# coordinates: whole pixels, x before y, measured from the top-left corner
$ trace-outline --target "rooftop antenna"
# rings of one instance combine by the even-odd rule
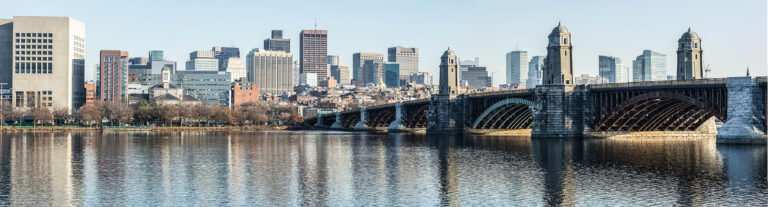
[[[314,23],[314,30],[317,30],[317,19],[315,16]]]
[[[516,50],[519,51],[519,46],[517,42],[516,43]]]

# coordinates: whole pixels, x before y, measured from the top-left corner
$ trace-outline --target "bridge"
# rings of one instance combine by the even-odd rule
[[[714,130],[714,122],[718,120],[726,123],[717,131],[718,143],[764,143],[768,135],[766,131],[766,77],[733,77],[678,81],[665,81],[580,85],[541,85],[536,88],[461,95],[455,96],[434,95],[429,99],[410,101],[345,111],[307,119],[305,123],[315,126],[343,129],[403,131],[423,129],[429,132],[453,132],[495,130],[530,129],[533,137],[578,137],[589,136],[604,137],[632,132],[649,131],[691,131]]]

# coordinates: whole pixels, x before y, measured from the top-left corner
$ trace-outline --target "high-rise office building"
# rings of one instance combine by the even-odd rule
[[[687,32],[683,34],[678,41],[677,60],[677,80],[688,80],[703,79],[703,52],[701,42],[701,38],[689,28]]]
[[[572,41],[570,32],[565,27],[560,24],[557,25],[548,36],[549,41],[547,49],[547,55],[545,59],[543,82],[545,84],[563,84],[567,85],[574,84],[572,57]]]
[[[654,51],[648,50],[644,50],[642,54],[638,56],[633,62],[633,72],[632,77],[634,82],[651,81],[657,81],[666,80],[667,75],[666,66],[666,55]]]
[[[385,69],[385,73],[384,82],[387,88],[396,88],[400,87],[401,79],[401,72],[400,65],[399,63],[391,62],[385,62],[384,65]]]
[[[301,73],[313,73],[317,74],[318,83],[321,83],[326,80],[328,76],[327,65],[327,30],[302,30],[300,34],[300,55]],[[326,85],[320,84],[321,88]]]
[[[383,67],[384,58],[383,54],[379,53],[369,53],[359,52],[353,54],[353,64],[352,68],[353,72],[352,78],[354,81],[356,86],[363,86],[369,83],[376,83],[378,80],[372,80],[366,78],[370,77],[375,77],[379,75],[379,74],[383,75],[384,68]],[[366,74],[367,71],[363,68],[366,60],[372,60],[372,66],[376,63],[376,75],[372,74]]]
[[[240,52],[239,48],[233,47],[213,47],[212,50],[214,57],[214,58],[218,60],[219,67],[218,68],[219,71],[226,71],[228,59],[234,57],[239,59],[240,57]]]
[[[299,61],[294,61],[293,66],[293,86],[297,86],[300,85],[300,65]]]
[[[395,62],[399,63],[400,71],[400,80],[403,82],[408,82],[410,74],[413,73],[419,72],[418,61],[419,57],[419,53],[418,48],[409,48],[399,46],[388,48],[388,57],[387,61],[391,62]]]
[[[439,94],[444,95],[455,95],[459,94],[458,83],[458,58],[453,51],[448,48],[441,57],[440,71]]]
[[[349,71],[347,66],[344,66],[340,65],[341,61],[341,57],[337,55],[328,55],[328,63],[331,76],[332,77],[340,84],[349,84]]]
[[[262,47],[266,50],[273,51],[283,51],[289,53],[290,53],[290,39],[283,39],[283,31],[281,30],[272,30],[271,33],[271,38],[265,39],[264,42],[264,47]]]
[[[110,102],[115,101],[122,102],[126,101],[126,88],[128,80],[128,51],[112,50],[101,50],[99,62],[100,62],[99,71],[100,71],[99,84],[97,87],[98,95],[99,100]]]
[[[411,74],[409,79],[410,83],[415,84],[428,85],[432,85],[432,76],[430,73],[426,72],[416,72],[418,73]]]
[[[620,58],[617,57],[600,55],[599,58],[599,76],[605,78],[609,83],[613,83],[628,82],[628,78],[627,71]]]
[[[164,52],[161,50],[153,50],[149,51],[149,61],[164,61]]]
[[[186,62],[186,66],[185,70],[190,71],[195,71],[193,70],[202,71],[219,71],[219,67],[218,60],[214,58],[214,51],[206,50],[201,50],[199,51],[195,51],[190,54],[190,60]]]
[[[458,73],[459,77],[458,77],[460,81],[461,79],[461,74],[463,71],[467,71],[469,67],[476,67],[480,66],[480,62],[479,57],[476,57],[472,60],[463,60],[459,59],[459,69]]]
[[[480,88],[491,87],[492,85],[491,77],[488,74],[486,67],[469,67],[467,71],[462,71],[461,80],[466,81],[469,86],[473,88]]]
[[[526,88],[530,89],[534,88],[538,85],[542,85],[542,79],[543,71],[542,71],[544,63],[544,56],[532,56],[529,62],[528,63],[528,78],[526,82]]]
[[[366,86],[371,84],[376,85],[379,81],[378,82],[380,76],[378,72],[379,68],[383,66],[383,63],[380,63],[374,60],[365,60],[363,64],[362,71],[361,80],[360,80],[362,84],[361,86]]]
[[[238,57],[230,57],[224,60],[223,68],[224,67],[223,71],[225,72],[229,72],[231,76],[231,82],[233,82],[237,81],[241,79],[246,79],[247,77],[247,72],[242,60]]]
[[[246,66],[248,81],[258,85],[260,93],[280,94],[293,92],[293,54],[281,51],[272,51],[257,49],[253,49],[246,57]]]
[[[511,85],[517,85],[519,89],[527,86],[526,81],[528,77],[528,58],[527,51],[511,51],[506,54],[506,84]]]
[[[17,107],[67,107],[71,110],[76,109],[84,104],[86,97],[84,85],[85,67],[85,25],[81,22],[69,17],[16,16],[11,19],[0,19],[0,82],[9,84],[5,87],[13,88],[11,100],[13,105]]]

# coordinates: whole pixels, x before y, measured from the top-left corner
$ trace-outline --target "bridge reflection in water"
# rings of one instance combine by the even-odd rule
[[[766,179],[766,145],[716,145],[714,139],[543,139],[449,135],[437,137],[396,133],[384,134],[333,132],[182,132],[178,133],[59,133],[3,134],[0,138],[0,205],[105,205],[119,203],[126,205],[248,205],[256,203],[264,205],[319,205],[342,206],[379,205],[593,205],[600,204],[623,205],[726,205],[736,203],[747,205],[760,205],[768,202],[768,183]]]

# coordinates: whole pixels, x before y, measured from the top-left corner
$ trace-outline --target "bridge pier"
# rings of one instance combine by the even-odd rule
[[[536,87],[534,96],[536,101],[533,110],[534,125],[531,133],[532,137],[553,137],[557,138],[574,137],[580,137],[584,135],[585,129],[589,129],[585,125],[584,113],[591,112],[591,104],[585,100],[588,91],[583,86],[575,87],[572,85],[542,85]]]
[[[761,128],[763,128],[760,118],[764,113],[762,105],[766,104],[765,99],[767,97],[762,97],[757,78],[749,77],[731,77],[727,79],[728,100],[727,103],[727,120],[724,125],[720,128],[717,134],[717,143],[734,144],[739,144],[744,143],[748,144],[755,143],[766,143],[767,136]]]
[[[396,118],[387,128],[388,131],[404,131],[406,128],[404,124],[402,123],[405,123],[404,116],[404,104],[401,102],[397,102],[395,105],[395,109],[396,113],[395,116]]]
[[[464,108],[462,98],[458,99],[452,99],[450,94],[437,94],[436,95],[432,95],[427,116],[427,132],[458,132],[462,131],[464,126],[463,119],[463,112]]]
[[[318,114],[317,119],[317,121],[314,126],[317,127],[324,127],[324,123],[323,116]]]
[[[343,121],[343,117],[340,112],[336,112],[335,115],[335,121],[330,127],[330,128],[335,129],[340,129],[344,128]]]
[[[365,107],[361,107],[360,110],[360,120],[355,124],[354,129],[359,130],[368,130],[369,128],[368,123],[367,110]]]

